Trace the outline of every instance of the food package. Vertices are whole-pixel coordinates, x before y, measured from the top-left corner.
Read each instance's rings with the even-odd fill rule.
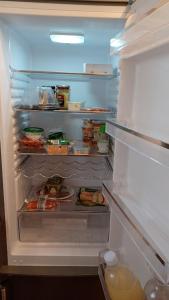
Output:
[[[19,144],[21,148],[43,148],[44,144],[44,141],[40,139],[32,139],[25,136],[19,140]]]
[[[64,155],[68,155],[69,151],[69,146],[67,145],[47,145],[47,152],[50,154],[55,154]]]
[[[83,65],[84,71],[85,73],[94,74],[111,74],[112,76],[113,72],[112,65],[110,64],[94,64],[84,63]]]
[[[40,191],[39,192],[40,195],[44,194],[45,195],[55,196],[59,194],[62,188],[62,186],[64,179],[62,177],[58,176],[54,176],[50,178],[43,184],[43,185]]]
[[[36,196],[40,198],[41,197],[46,197],[50,199],[54,199],[58,201],[62,201],[66,200],[66,202],[71,201],[72,201],[72,197],[74,193],[74,189],[72,187],[63,185],[64,180],[62,177],[58,176],[53,176],[53,177],[48,179],[47,182],[43,183],[39,190],[36,192]]]
[[[81,187],[79,192],[78,199],[78,203],[76,204],[79,204],[87,206],[97,206],[104,205],[106,204],[100,188],[95,188]]]
[[[81,102],[68,102],[68,110],[73,111],[80,111],[81,107]]]
[[[26,127],[28,128],[24,128],[23,131],[24,136],[33,140],[38,140],[43,138],[44,134],[44,130],[43,128],[35,127]]]
[[[45,198],[43,199],[39,198],[38,200],[34,199],[33,199],[28,202],[26,202],[26,206],[27,210],[49,210],[54,209],[52,210],[56,209],[57,205],[58,205],[57,201],[56,201],[52,199],[45,199]]]
[[[79,141],[75,141],[74,143],[73,141],[73,153],[76,155],[89,155],[90,151],[90,147],[83,142]]]

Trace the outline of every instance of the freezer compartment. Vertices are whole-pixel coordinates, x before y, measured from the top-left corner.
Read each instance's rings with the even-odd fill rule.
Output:
[[[65,212],[61,213],[55,212],[19,212],[18,217],[19,239],[23,242],[40,242],[75,243],[103,243],[108,241],[109,235],[109,228],[110,214],[109,212],[101,213],[94,212],[94,213],[85,211],[87,212]]]

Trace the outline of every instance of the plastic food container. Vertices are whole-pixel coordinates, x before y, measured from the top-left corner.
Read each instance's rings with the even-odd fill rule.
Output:
[[[81,107],[81,103],[79,102],[69,102],[68,105],[68,110],[73,111],[80,111]]]
[[[30,139],[35,140],[41,139],[43,137],[44,133],[44,129],[37,127],[28,127],[23,130],[25,136]]]
[[[47,145],[47,150],[49,154],[56,154],[63,155],[67,155],[69,151],[69,146],[67,145]]]
[[[109,149],[109,140],[101,140],[97,142],[98,150],[99,153],[104,154],[108,153]]]
[[[84,72],[86,73],[97,74],[111,74],[113,73],[112,66],[111,64],[92,64],[84,63],[83,68],[84,68]]]
[[[75,146],[73,147],[74,151],[74,154],[77,155],[88,155],[90,151],[90,147],[86,146]]]

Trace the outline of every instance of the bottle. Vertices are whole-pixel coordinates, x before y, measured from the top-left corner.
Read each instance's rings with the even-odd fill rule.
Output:
[[[134,275],[126,266],[122,265],[119,264],[118,259],[116,255],[113,251],[107,251],[104,255],[104,259],[106,264],[105,273],[105,280],[106,284],[111,300],[145,300],[144,293],[144,292],[138,280]]]
[[[166,285],[159,281],[159,280],[154,278],[154,279],[149,280],[145,286],[144,291],[145,291],[146,299],[147,300],[168,300],[169,298],[169,286],[167,283]]]

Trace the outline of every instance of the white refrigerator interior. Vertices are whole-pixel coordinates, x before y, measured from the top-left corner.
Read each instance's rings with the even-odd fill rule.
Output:
[[[143,284],[155,274],[163,281],[167,281],[167,264],[169,260],[168,201],[168,142],[168,95],[169,90],[168,79],[169,75],[168,60],[169,45],[163,35],[167,30],[167,26],[155,32],[153,25],[158,16],[163,21],[167,14],[165,4],[147,15],[131,27],[124,33],[125,45],[121,52],[120,77],[118,71],[118,54],[110,56],[110,39],[124,29],[124,11],[116,7],[109,12],[107,8],[100,14],[98,6],[95,12],[92,6],[84,9],[81,18],[75,17],[77,8],[73,12],[68,9],[54,6],[53,16],[49,15],[45,5],[37,4],[28,10],[30,4],[26,4],[25,9],[22,4],[17,4],[14,11],[0,0],[0,70],[1,74],[0,87],[1,102],[0,107],[0,132],[2,143],[2,156],[9,265],[98,265],[98,252],[105,248],[109,248],[119,251],[122,259],[134,272]],[[18,151],[18,140],[24,127],[35,126],[44,128],[46,135],[52,128],[61,128],[70,139],[82,140],[83,119],[107,120],[107,132],[114,142],[114,155],[104,156],[73,156],[21,155]],[[107,202],[105,210],[90,209],[82,211],[71,208],[53,213],[42,212],[34,213],[22,211],[22,206],[30,191],[42,183],[44,179],[56,174],[64,177],[67,184],[77,189],[82,186],[103,186],[103,193]],[[29,105],[38,104],[38,87],[55,85],[71,85],[71,101],[83,103],[87,107],[101,107],[110,109],[111,113],[98,113],[92,114],[57,112],[16,110],[19,105]],[[51,42],[49,36],[50,32],[62,32],[64,31],[85,33],[85,45],[58,45]],[[83,64],[112,64],[113,74],[98,76],[83,74]],[[156,47],[149,44],[149,40],[155,38],[156,33],[161,39]],[[140,30],[139,22],[146,27],[152,25],[148,32]],[[117,121],[112,119],[117,108]]]

